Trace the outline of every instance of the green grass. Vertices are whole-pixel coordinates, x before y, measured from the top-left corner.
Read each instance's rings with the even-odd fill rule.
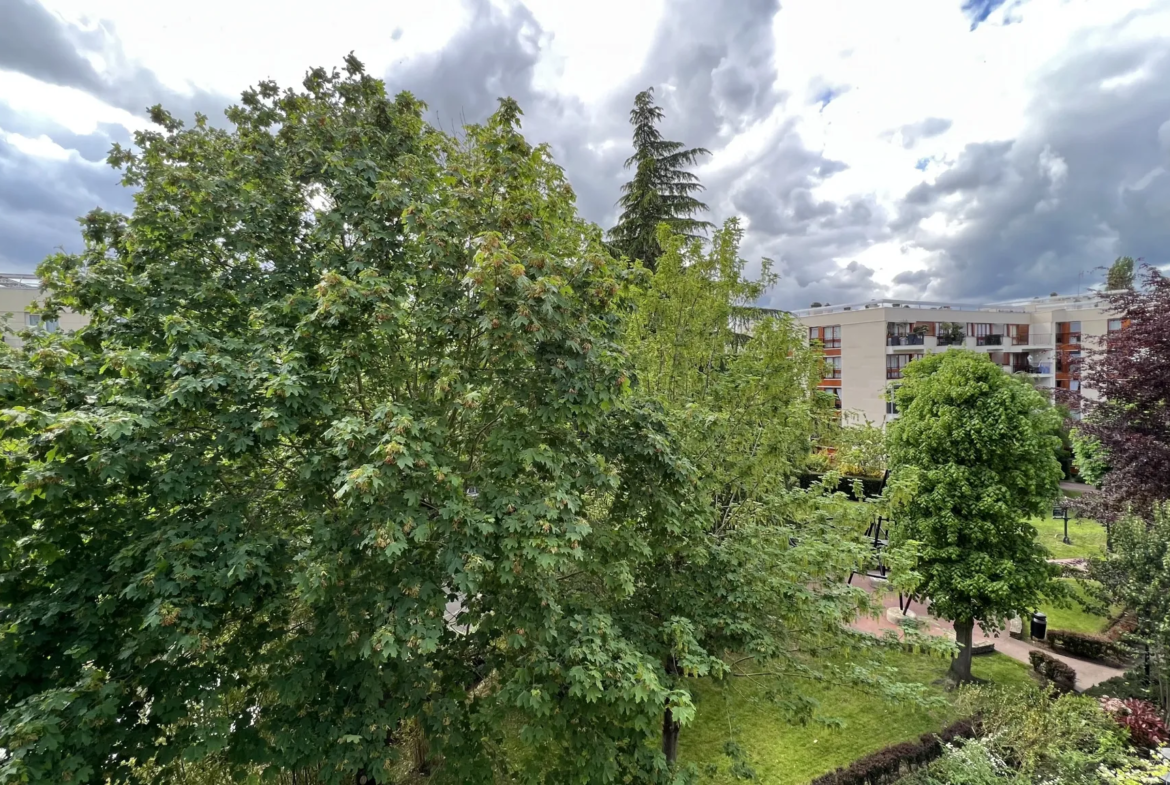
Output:
[[[1047,629],[1060,629],[1092,634],[1099,634],[1105,632],[1109,622],[1107,618],[1086,612],[1080,605],[1073,601],[1069,608],[1061,608],[1051,605],[1042,605],[1039,609],[1047,615]],[[1065,581],[1081,598],[1085,596],[1084,588],[1080,582],[1069,579]],[[1117,613],[1120,609],[1115,608],[1112,612]]]
[[[1037,530],[1037,541],[1049,550],[1053,558],[1060,559],[1085,558],[1104,555],[1106,542],[1106,530],[1101,524],[1088,519],[1069,519],[1068,528],[1071,545],[1063,544],[1064,524],[1063,520],[1054,520],[1050,518],[1033,518],[1031,522]]]
[[[757,782],[798,785],[883,747],[937,730],[957,718],[957,711],[951,707],[930,711],[911,705],[892,705],[881,697],[838,686],[818,685],[811,692],[820,705],[818,716],[843,720],[843,728],[816,723],[800,726],[786,721],[778,707],[768,699],[769,682],[738,679],[724,682],[702,681],[695,690],[697,715],[694,723],[681,731],[680,758],[699,764],[701,773],[708,764],[715,764],[718,773],[702,781],[729,785],[738,781],[729,772],[732,762],[723,751],[727,741],[734,741],[747,754],[746,762],[756,772]],[[927,655],[890,654],[890,663],[899,669],[902,679],[929,685],[935,694],[943,694],[943,688],[935,683],[944,677],[950,662]],[[1014,685],[1031,682],[1027,667],[1001,654],[974,658],[973,673],[996,684]]]

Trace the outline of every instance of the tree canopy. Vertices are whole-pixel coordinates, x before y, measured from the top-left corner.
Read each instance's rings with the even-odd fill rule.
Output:
[[[1088,346],[1082,372],[1082,387],[1093,392],[1084,400],[1085,416],[1079,428],[1085,438],[1093,440],[1102,491],[1085,498],[1085,506],[1100,520],[1116,519],[1129,510],[1148,519],[1157,503],[1170,499],[1170,279],[1154,268],[1144,268],[1143,287],[1106,294],[1108,309],[1122,320],[1121,328],[1110,333],[1102,345]]]
[[[859,538],[870,506],[852,504],[835,491],[836,479],[803,492],[795,483],[819,424],[834,415],[828,401],[815,392],[823,372],[822,357],[807,345],[804,329],[788,314],[764,316],[751,305],[774,280],[766,261],[759,280],[746,280],[739,248],[743,230],[731,220],[714,233],[709,248],[662,228],[658,237],[664,252],[649,284],[638,295],[628,321],[626,341],[634,361],[636,394],[662,406],[683,454],[696,469],[696,514],[703,526],[680,536],[676,550],[648,563],[641,579],[645,587],[625,627],[650,631],[671,644],[661,650],[675,685],[685,690],[685,678],[704,674],[732,678],[744,675],[775,680],[775,692],[798,718],[806,720],[816,714],[804,686],[826,676],[907,696],[913,691],[889,678],[867,656],[879,642],[848,627],[850,621],[875,607],[862,589],[845,585],[845,579],[871,557],[870,547]],[[664,717],[664,747],[669,757],[679,729],[669,713]],[[735,666],[722,659],[726,652],[737,653]],[[848,669],[836,670],[831,662],[849,661]]]
[[[664,759],[643,741],[657,735],[664,705],[685,713],[690,698],[670,686],[658,645],[619,625],[612,610],[637,599],[639,562],[669,565],[668,550],[707,518],[686,513],[693,475],[654,407],[632,399],[620,327],[627,272],[608,258],[599,231],[578,218],[571,189],[545,147],[530,147],[519,134],[520,110],[511,100],[458,141],[427,126],[413,96],[390,98],[351,56],[343,73],[314,69],[298,92],[262,82],[229,111],[230,130],[215,129],[201,117],[188,129],[156,106],[153,128],[110,156],[137,192],[132,216],[93,212],[83,220],[84,250],[42,263],[49,317],[67,307],[91,320],[76,333],[31,335],[22,350],[0,349],[0,746],[0,780],[32,782],[125,781],[128,762],[218,761],[240,778],[311,768],[326,783],[381,778],[400,755],[403,729],[417,728],[454,782],[488,782],[501,767],[528,781],[593,782],[662,775]],[[505,726],[542,753],[521,761],[504,754]],[[685,642],[690,615],[682,606],[664,628]]]
[[[1112,291],[1132,289],[1134,285],[1135,261],[1132,257],[1118,257],[1107,270],[1106,289]]]
[[[1045,397],[1025,380],[1006,373],[984,355],[953,349],[940,354],[929,355],[908,365],[895,395],[900,417],[889,425],[888,448],[892,485],[912,486],[913,493],[903,494],[891,530],[891,546],[917,552],[917,593],[930,599],[932,615],[953,621],[961,650],[951,672],[960,679],[970,679],[970,645],[974,622],[994,630],[1010,615],[1033,607],[1055,575],[1027,517],[1038,514],[1056,497],[1061,471],[1056,455],[1060,418]]]
[[[674,233],[695,240],[714,225],[695,216],[709,209],[694,195],[703,189],[698,177],[688,169],[710,152],[703,148],[686,148],[682,142],[666,140],[657,126],[665,115],[654,102],[652,87],[637,94],[630,118],[633,131],[634,153],[625,161],[625,167],[634,169],[634,178],[622,186],[622,195],[618,203],[622,210],[617,224],[610,232],[610,241],[615,250],[629,258],[640,260],[653,271],[663,250],[658,241],[658,226],[664,222]]]

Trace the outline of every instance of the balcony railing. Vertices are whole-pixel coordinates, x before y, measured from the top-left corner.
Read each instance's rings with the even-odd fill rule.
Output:
[[[998,346],[1003,344],[1003,335],[987,335],[985,336],[977,336],[977,346]]]
[[[1080,344],[1082,336],[1081,333],[1057,333],[1057,344]]]
[[[961,346],[966,342],[963,336],[939,336],[937,342],[937,346]]]
[[[892,335],[887,335],[887,346],[920,346],[924,345],[924,336],[913,334],[900,336]]]
[[[903,368],[887,368],[887,379],[901,379]]]

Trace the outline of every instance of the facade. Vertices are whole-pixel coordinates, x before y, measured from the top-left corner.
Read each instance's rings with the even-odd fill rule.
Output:
[[[7,317],[7,327],[16,333],[31,329],[42,329],[53,331],[60,329],[76,329],[86,323],[85,317],[71,313],[62,313],[59,322],[43,321],[38,314],[30,313],[31,307],[41,293],[39,280],[34,276],[23,274],[8,274],[0,273],[0,319]],[[10,345],[17,345],[21,343],[19,337],[12,335],[6,335],[3,340]]]
[[[924,354],[944,351],[953,346],[986,353],[1007,372],[1027,374],[1039,388],[1068,391],[1074,416],[1078,416],[1080,389],[1078,363],[1084,347],[1099,345],[1108,334],[1121,326],[1121,320],[1111,315],[1097,294],[1042,298],[985,305],[887,300],[793,311],[794,316],[808,328],[810,341],[822,345],[827,367],[821,388],[837,394],[841,411],[880,426],[898,416],[886,392],[898,382],[906,365]]]

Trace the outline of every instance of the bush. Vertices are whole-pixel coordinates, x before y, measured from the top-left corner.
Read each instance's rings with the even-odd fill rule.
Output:
[[[1102,698],[1101,702],[1102,708],[1107,712],[1122,726],[1128,730],[1131,743],[1142,749],[1149,750],[1162,746],[1170,739],[1170,733],[1156,706],[1149,701],[1132,698],[1121,700],[1114,698]]]
[[[1104,636],[1089,634],[1066,630],[1053,629],[1047,632],[1046,640],[1052,648],[1071,655],[1093,660],[1115,663],[1124,661],[1124,651],[1114,642]]]
[[[1034,670],[1039,673],[1059,690],[1063,692],[1070,692],[1075,689],[1076,673],[1070,666],[1046,653],[1038,650],[1032,650],[1029,654],[1029,659]]]
[[[981,737],[995,758],[1004,761],[1019,776],[1010,780],[1020,783],[1063,783],[1067,785],[1097,783],[1097,772],[1100,766],[1120,766],[1131,754],[1124,729],[1103,711],[1096,700],[1073,694],[1063,694],[1034,685],[1022,685],[1011,688],[970,688],[959,695],[959,705],[967,711],[981,711],[982,732]]]
[[[940,757],[948,745],[959,739],[969,739],[977,736],[981,727],[978,717],[970,717],[956,722],[936,734],[924,734],[915,741],[904,742],[889,746],[856,760],[848,766],[823,775],[813,780],[811,785],[880,785],[896,781],[910,772]]]

